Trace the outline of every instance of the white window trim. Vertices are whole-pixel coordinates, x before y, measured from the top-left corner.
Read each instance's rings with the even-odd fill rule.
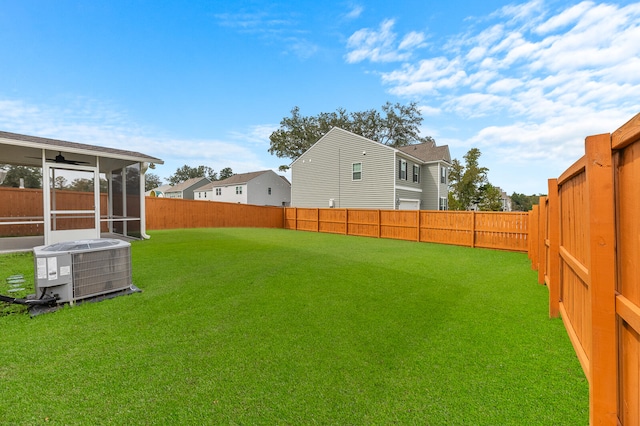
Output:
[[[352,164],[352,181],[361,181],[363,180],[362,171],[363,167],[362,166],[362,162],[355,162],[353,163]],[[360,172],[360,177],[359,179],[355,179],[354,176],[355,173],[358,173],[354,170],[354,166],[356,165],[358,164],[360,165],[360,169],[359,174]]]
[[[400,159],[400,165],[399,176],[399,180],[403,180],[406,181],[407,179],[408,172],[407,161],[403,159]],[[404,171],[404,175],[403,177],[403,173]]]
[[[440,197],[439,200],[438,210],[444,211],[448,210],[448,198],[446,197]],[[443,203],[445,208],[443,210]]]

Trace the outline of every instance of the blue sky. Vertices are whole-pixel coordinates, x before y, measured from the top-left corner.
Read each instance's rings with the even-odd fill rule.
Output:
[[[276,168],[290,161],[268,154],[269,135],[296,105],[304,116],[344,108],[350,112],[380,107],[386,102],[418,102],[424,118],[422,135],[435,137],[437,145],[449,145],[452,157],[460,159],[472,146],[482,150],[481,165],[488,167],[490,181],[510,193],[547,193],[547,178],[556,177],[583,154],[585,136],[613,131],[640,111],[640,3],[620,0],[607,2],[540,0],[513,2],[495,0],[434,2],[416,1],[290,1],[90,1],[0,0],[0,130],[139,151],[166,161],[153,172],[166,179],[181,165],[206,165],[217,171],[229,166],[237,173]]]

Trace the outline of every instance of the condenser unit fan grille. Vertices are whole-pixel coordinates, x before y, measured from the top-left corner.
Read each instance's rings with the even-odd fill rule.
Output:
[[[130,287],[132,281],[131,272],[131,262],[130,247],[123,247],[115,249],[89,252],[76,253],[72,254],[74,299],[81,299],[85,297],[103,294],[125,289]]]

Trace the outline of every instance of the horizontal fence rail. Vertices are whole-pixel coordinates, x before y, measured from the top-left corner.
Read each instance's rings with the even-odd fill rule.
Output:
[[[529,254],[533,268],[538,270],[539,282],[547,284],[549,293],[549,313],[551,317],[560,315],[589,383],[590,391],[590,424],[640,425],[640,269],[637,265],[640,254],[640,222],[637,217],[640,210],[640,194],[637,188],[640,181],[640,113],[613,133],[590,136],[585,139],[585,154],[556,179],[548,179],[549,195],[541,198],[539,208],[532,209]]]
[[[318,208],[291,208],[285,208],[284,227],[288,229],[380,238],[396,239],[421,242],[426,242],[524,252],[528,252],[529,214],[528,212],[423,211]]]

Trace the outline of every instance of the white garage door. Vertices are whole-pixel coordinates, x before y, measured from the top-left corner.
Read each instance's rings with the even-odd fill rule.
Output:
[[[408,199],[400,199],[399,206],[399,210],[419,210],[420,202],[420,200]]]

